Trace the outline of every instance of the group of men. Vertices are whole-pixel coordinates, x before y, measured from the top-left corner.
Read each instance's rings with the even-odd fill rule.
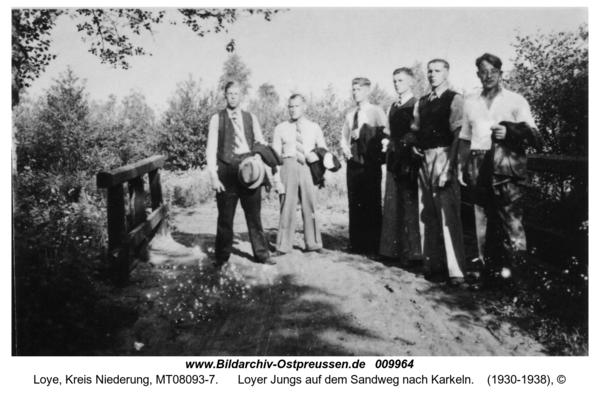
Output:
[[[427,277],[445,277],[451,286],[461,286],[467,273],[461,219],[461,194],[459,185],[467,186],[473,203],[479,256],[477,266],[484,274],[483,281],[473,286],[490,283],[500,267],[503,277],[514,276],[527,246],[522,222],[521,187],[528,182],[526,163],[526,148],[539,149],[541,139],[527,101],[520,95],[501,87],[502,63],[498,57],[487,53],[476,59],[477,75],[482,84],[482,92],[466,99],[448,87],[450,64],[442,59],[431,60],[427,66],[427,77],[432,91],[418,99],[411,93],[415,83],[413,71],[405,67],[393,71],[393,82],[399,98],[386,112],[369,102],[370,82],[366,77],[352,80],[352,96],[357,106],[345,116],[341,134],[341,148],[346,162],[349,214],[349,252],[363,254],[375,259],[396,259],[403,265],[421,265]],[[305,99],[296,93],[287,101],[290,119],[276,126],[271,147],[281,159],[281,165],[274,169],[273,187],[280,196],[281,212],[275,252],[272,257],[260,219],[261,189],[247,189],[241,184],[236,169],[242,159],[252,154],[254,144],[266,145],[256,116],[240,110],[240,86],[233,81],[224,87],[228,107],[212,117],[208,136],[207,161],[219,211],[215,253],[215,266],[222,266],[230,257],[233,239],[233,216],[239,199],[244,210],[254,255],[257,261],[266,264],[275,264],[273,257],[291,252],[293,245],[296,207],[300,201],[303,220],[306,252],[325,253],[315,211],[316,188],[309,166],[316,159],[315,152],[328,150],[321,127],[305,117]],[[382,166],[386,164],[385,197],[381,197]]]

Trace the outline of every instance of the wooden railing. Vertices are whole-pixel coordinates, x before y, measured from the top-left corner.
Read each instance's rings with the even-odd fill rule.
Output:
[[[97,188],[107,188],[108,239],[109,247],[109,257],[112,261],[115,271],[115,278],[118,284],[125,286],[128,282],[129,274],[135,267],[139,260],[148,261],[149,257],[149,242],[155,234],[166,234],[167,230],[166,216],[167,208],[163,203],[162,191],[159,170],[164,165],[164,157],[157,155],[113,170],[97,173]],[[145,203],[144,181],[143,176],[148,174],[149,179],[149,188],[151,199],[151,213],[147,215]],[[128,197],[126,200],[124,188],[128,182]],[[128,214],[126,209],[128,205]]]
[[[558,256],[575,252],[585,254],[587,249],[587,237],[584,239],[580,236],[576,234],[571,234],[542,227],[526,220],[523,224],[527,233],[528,250],[538,249],[543,250],[542,254],[546,257]],[[558,174],[561,183],[568,177],[577,178],[587,185],[588,163],[588,159],[577,157],[536,154],[531,154],[527,156],[528,158],[528,171],[532,172]],[[472,211],[472,204],[469,200],[469,193],[463,193],[463,203],[468,209],[468,219],[469,223],[474,223],[474,219],[471,217]],[[569,207],[571,209],[587,209],[587,199],[576,206]],[[533,187],[527,187],[527,189],[533,189]]]

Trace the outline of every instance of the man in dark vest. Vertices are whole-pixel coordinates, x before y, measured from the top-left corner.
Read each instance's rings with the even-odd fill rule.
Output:
[[[412,93],[414,82],[413,72],[410,68],[404,67],[394,71],[393,76],[394,85],[399,97],[398,101],[391,105],[388,112],[390,138],[387,147],[387,168],[380,250],[381,255],[388,258],[399,260],[404,264],[422,259],[419,220],[418,182],[417,182],[419,162],[413,158],[405,138],[411,131],[414,107],[417,100]]]
[[[217,193],[218,222],[215,249],[215,266],[220,267],[228,261],[232,251],[233,239],[233,223],[238,200],[240,200],[244,211],[254,256],[258,262],[271,265],[276,263],[270,258],[267,238],[263,230],[260,214],[261,208],[261,187],[252,189],[242,186],[238,177],[238,168],[241,161],[245,158],[251,156],[251,151],[255,143],[261,143],[266,145],[257,118],[253,115],[240,109],[242,96],[239,84],[235,82],[228,82],[225,86],[225,96],[227,103],[227,108],[220,111],[211,118],[206,149],[207,165],[213,188]]]
[[[347,182],[349,205],[349,244],[348,251],[352,253],[365,254],[374,257],[378,256],[380,240],[382,216],[381,195],[381,183],[382,175],[381,164],[372,157],[368,155],[366,147],[372,142],[375,128],[383,128],[385,133],[389,134],[386,115],[381,108],[368,102],[371,82],[366,78],[355,78],[352,82],[352,96],[358,106],[347,113],[343,126],[341,136],[341,147],[344,155],[347,160]]]
[[[448,283],[453,286],[459,286],[464,282],[465,264],[463,237],[461,220],[460,191],[456,175],[458,138],[462,125],[463,98],[448,87],[449,65],[447,61],[440,59],[434,59],[428,63],[427,75],[432,89],[431,93],[421,98],[415,106],[414,113],[415,118],[412,126],[417,140],[412,148],[415,155],[422,157],[418,184],[423,208],[421,214],[422,246],[425,274],[431,276],[442,275],[449,278]]]

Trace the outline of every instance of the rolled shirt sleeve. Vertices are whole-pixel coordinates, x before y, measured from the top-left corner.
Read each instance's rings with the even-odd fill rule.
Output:
[[[349,127],[348,122],[349,115],[347,114],[345,117],[341,133],[341,138],[340,143],[343,151],[348,151],[350,150],[349,139],[349,135],[350,131]]]
[[[207,169],[211,178],[213,181],[218,179],[217,168],[217,158],[218,138],[219,118],[218,113],[212,116],[209,124],[209,128],[207,140],[206,155],[207,165]]]
[[[279,125],[275,127],[273,135],[273,140],[272,147],[275,152],[281,157],[283,152],[282,151],[281,125]],[[274,182],[277,183],[281,182],[280,171],[280,166],[277,166],[278,170],[274,176]]]
[[[260,124],[257,118],[254,114],[251,114],[252,119],[253,123],[253,129],[255,142],[262,143],[260,144],[267,145],[264,139],[264,137],[262,133],[262,128],[261,130]]]
[[[462,127],[459,136],[460,139],[471,141],[472,137],[472,131],[471,124],[469,118],[469,106],[468,101],[465,101],[464,105],[463,116]]]
[[[411,130],[413,131],[417,131],[421,128],[420,127],[419,104],[420,100],[417,100],[414,107],[413,114],[413,121],[411,126]]]
[[[450,110],[451,111],[449,121],[450,130],[454,132],[455,131],[463,126],[463,121],[464,99],[460,94],[456,94],[452,102]]]

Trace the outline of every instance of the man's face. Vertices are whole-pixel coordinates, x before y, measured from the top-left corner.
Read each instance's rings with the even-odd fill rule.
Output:
[[[369,94],[370,88],[367,86],[362,86],[358,84],[354,84],[352,87],[352,94],[353,98],[356,103],[360,103],[366,100]]]
[[[403,72],[401,72],[393,76],[393,80],[395,89],[399,96],[405,93],[410,90],[412,85],[413,79],[408,75]]]
[[[231,85],[227,90],[225,94],[225,96],[228,106],[233,109],[237,108],[241,101],[241,91],[239,87],[235,85]]]
[[[484,89],[489,90],[494,89],[498,87],[500,83],[502,75],[502,71],[494,66],[488,62],[484,60],[480,64],[477,75],[481,82]]]
[[[447,79],[449,74],[449,70],[445,68],[444,64],[436,62],[428,64],[428,69],[427,76],[430,84],[434,89],[443,84]]]
[[[288,105],[288,109],[292,120],[296,120],[303,116],[305,108],[304,101],[300,98],[299,97],[289,100]]]

